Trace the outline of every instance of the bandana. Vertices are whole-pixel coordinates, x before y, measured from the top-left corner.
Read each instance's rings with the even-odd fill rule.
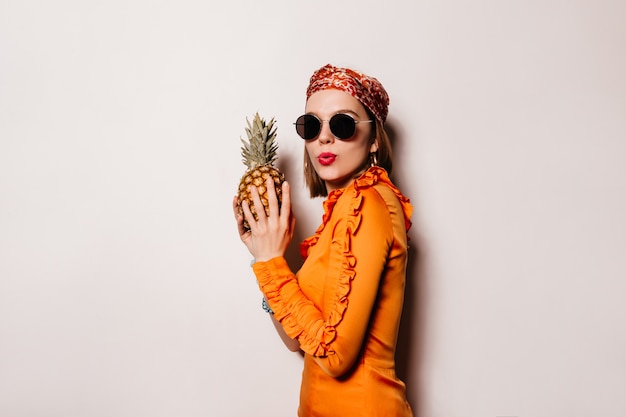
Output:
[[[379,121],[384,124],[388,113],[389,97],[382,85],[377,79],[347,68],[340,68],[327,64],[318,70],[311,76],[309,85],[306,93],[307,99],[316,92],[327,89],[337,89],[345,92],[354,97],[370,110]]]

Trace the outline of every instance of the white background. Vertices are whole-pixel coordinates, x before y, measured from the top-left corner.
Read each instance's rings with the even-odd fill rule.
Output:
[[[442,1],[163,1],[53,1],[1,0],[0,5],[0,417],[295,416],[302,360],[282,347],[260,305],[260,294],[249,268],[250,256],[237,238],[230,203],[243,170],[239,150],[246,119],[257,111],[278,121],[280,164],[292,184],[299,240],[313,232],[320,220],[321,200],[309,200],[300,175],[302,144],[290,124],[304,109],[304,93],[311,72],[327,63],[350,66],[379,78],[391,96],[389,127],[395,139],[395,180],[415,204],[412,258],[398,369],[408,384],[408,395],[418,417],[620,417],[626,415],[626,308],[623,301],[626,290],[626,3],[618,0]],[[289,251],[289,261],[297,265],[296,250]]]

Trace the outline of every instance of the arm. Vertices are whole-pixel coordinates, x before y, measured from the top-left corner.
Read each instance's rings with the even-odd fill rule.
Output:
[[[274,326],[281,339],[287,348],[292,352],[300,352],[300,344],[297,339],[293,339],[287,335],[281,324],[276,319],[273,314],[270,314],[271,319]]]
[[[356,197],[352,204],[359,209],[340,222],[335,229],[333,242],[330,251],[332,270],[341,275],[338,295],[333,294],[332,309],[325,317],[301,291],[296,278],[282,257],[255,263],[253,267],[261,288],[267,297],[275,313],[275,319],[279,321],[288,336],[299,341],[301,349],[314,357],[316,362],[330,375],[336,377],[341,376],[351,368],[357,358],[363,344],[371,313],[378,291],[379,281],[385,266],[388,252],[393,240],[393,235],[390,216],[385,203],[374,189],[363,190],[360,197]]]
[[[251,189],[255,202],[256,210],[259,215],[259,221],[254,220],[246,203],[243,206],[246,219],[251,226],[251,230],[245,230],[243,226],[243,217],[239,214],[237,196],[233,200],[233,210],[236,220],[240,237],[242,241],[248,248],[253,257],[261,261],[276,256],[282,256],[291,240],[295,223],[295,219],[291,213],[290,192],[288,182],[283,183],[283,199],[282,208],[279,214],[277,201],[272,180],[268,178],[266,186],[268,190],[270,206],[271,220],[266,217],[255,186]],[[285,346],[291,351],[295,352],[299,351],[299,342],[289,337],[271,313],[271,320]]]

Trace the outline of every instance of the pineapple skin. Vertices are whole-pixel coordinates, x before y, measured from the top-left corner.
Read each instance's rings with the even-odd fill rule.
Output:
[[[241,149],[242,161],[247,168],[239,183],[238,192],[238,211],[243,216],[242,203],[246,200],[255,220],[259,220],[251,195],[251,187],[256,186],[267,216],[269,216],[269,205],[266,185],[266,181],[270,176],[273,180],[280,209],[282,201],[282,185],[285,180],[283,173],[273,165],[277,157],[276,129],[274,117],[268,122],[257,113],[254,116],[252,122],[246,119],[247,125],[246,132],[247,140],[241,139],[243,145]],[[250,226],[244,216],[243,226],[245,230],[250,230]]]
[[[284,174],[271,164],[267,164],[254,168],[248,169],[241,178],[238,189],[238,208],[240,215],[244,216],[242,207],[243,201],[247,201],[250,210],[255,220],[259,219],[252,199],[251,186],[256,186],[267,217],[270,215],[269,210],[268,191],[266,187],[266,180],[270,176],[273,180],[279,207],[280,208],[282,201],[282,185],[285,180]],[[243,226],[245,230],[250,230],[250,226],[244,217]]]

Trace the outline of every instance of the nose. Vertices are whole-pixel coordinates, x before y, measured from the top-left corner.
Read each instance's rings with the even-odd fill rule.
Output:
[[[328,121],[322,121],[321,123],[321,127],[320,132],[318,138],[319,142],[324,144],[331,143],[335,138],[330,129],[330,127]]]

